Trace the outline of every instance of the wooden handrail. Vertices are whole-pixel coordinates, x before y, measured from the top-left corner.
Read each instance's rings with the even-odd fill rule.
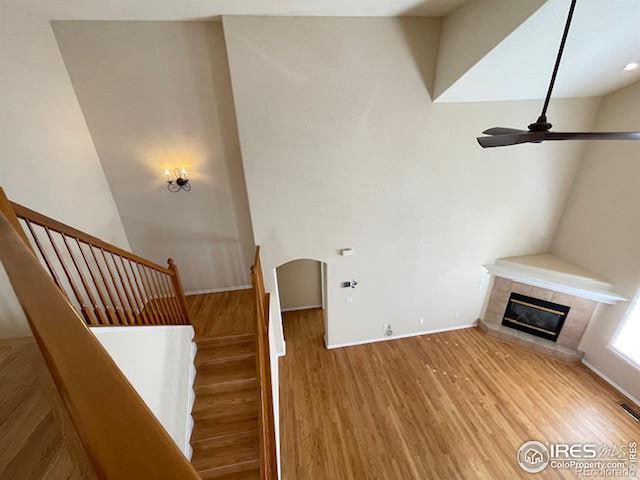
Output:
[[[166,274],[171,274],[169,268],[160,265],[120,248],[101,239],[81,231],[12,201],[8,201],[14,210],[17,217],[30,220],[33,223],[65,234],[70,237],[76,238],[84,242],[113,253]]]
[[[88,326],[190,325],[189,315],[177,267],[173,260],[169,259],[167,268],[14,202],[8,201],[0,188],[0,196],[4,197],[4,208],[19,233],[46,267],[56,284],[80,313]]]
[[[270,355],[269,346],[269,305],[270,301],[269,294],[265,292],[264,282],[260,254],[259,245],[256,249],[254,264],[251,270],[255,302],[256,340],[256,365],[259,388],[259,420],[260,476],[261,480],[274,480],[278,478],[277,467],[275,431],[273,404]]]
[[[199,480],[198,475],[86,325],[37,258],[11,206],[0,188],[0,259],[15,293],[27,317],[28,322],[82,445],[99,479],[118,480],[144,479],[155,480]]]

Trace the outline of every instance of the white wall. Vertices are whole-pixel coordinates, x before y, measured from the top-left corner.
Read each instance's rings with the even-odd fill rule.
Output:
[[[591,142],[577,174],[576,180],[553,243],[553,252],[603,276],[614,284],[619,291],[628,298],[634,298],[640,284],[640,142]],[[640,372],[611,351],[607,347],[629,307],[629,303],[622,303],[615,306],[601,306],[584,336],[580,347],[585,353],[586,360],[636,398],[640,398]],[[640,81],[603,98],[594,129],[601,131],[640,131]]]
[[[322,305],[321,263],[315,260],[305,259],[298,259],[280,266],[276,269],[280,304],[281,310],[293,310],[302,308],[317,307]]]
[[[478,287],[484,265],[498,257],[547,251],[572,182],[584,145],[572,142],[483,150],[474,138],[489,126],[524,126],[539,113],[540,101],[473,104],[432,104],[424,82],[436,61],[439,25],[437,20],[409,18],[338,19],[334,18],[223,17],[255,240],[262,246],[267,290],[275,291],[274,267],[295,258],[314,258],[328,263],[328,338],[330,345],[381,338],[387,321],[399,335],[474,323],[485,295]],[[591,126],[598,102],[592,98],[555,101],[551,108],[556,128],[586,129]],[[355,290],[340,288],[340,282],[353,279],[361,283]],[[337,250],[353,246],[356,255],[341,258]]]
[[[194,363],[195,345],[192,341],[195,332],[191,326],[151,326],[149,327],[99,327],[91,329],[101,343],[150,409],[186,456],[190,456],[191,449],[189,444],[193,423],[191,417],[194,396],[192,389],[195,373]]]
[[[186,292],[247,285],[254,247],[239,146],[224,39],[221,22],[54,22],[54,29],[63,55],[133,249],[137,254],[164,264],[169,256],[177,261]],[[170,193],[166,187],[164,170],[187,167],[192,184],[192,192]]]
[[[125,232],[58,48],[49,21],[9,4],[1,4],[0,10],[0,183],[10,199],[124,248],[129,248]],[[0,287],[0,337],[29,335],[22,312],[2,272]]]

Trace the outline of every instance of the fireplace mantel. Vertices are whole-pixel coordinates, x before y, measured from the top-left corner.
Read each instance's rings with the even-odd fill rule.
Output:
[[[525,284],[575,296],[607,304],[612,304],[628,300],[614,290],[614,286],[606,281],[570,262],[551,253],[497,259],[496,263],[484,266],[492,275]]]

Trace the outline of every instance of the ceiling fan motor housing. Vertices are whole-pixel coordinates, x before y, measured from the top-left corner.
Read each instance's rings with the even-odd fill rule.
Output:
[[[536,122],[529,125],[528,127],[529,131],[534,132],[546,132],[550,130],[553,124],[548,123],[545,115],[541,115]]]

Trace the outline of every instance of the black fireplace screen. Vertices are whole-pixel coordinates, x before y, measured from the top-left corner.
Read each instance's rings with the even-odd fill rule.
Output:
[[[502,323],[505,326],[529,333],[549,340],[556,341],[566,318],[570,310],[570,307],[561,305],[515,293],[511,293]]]

